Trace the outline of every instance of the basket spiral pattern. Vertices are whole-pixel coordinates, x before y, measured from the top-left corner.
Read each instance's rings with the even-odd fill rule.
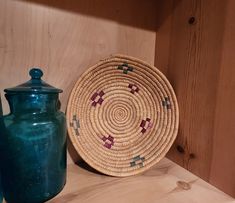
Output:
[[[114,55],[107,59],[104,59],[94,66],[88,69],[79,79],[75,85],[71,93],[67,109],[67,125],[70,138],[75,148],[82,158],[91,166],[102,173],[113,176],[128,176],[137,174],[145,171],[162,159],[168,151],[176,137],[178,131],[179,115],[176,97],[170,84],[164,75],[156,68],[142,61],[132,57],[121,55]]]

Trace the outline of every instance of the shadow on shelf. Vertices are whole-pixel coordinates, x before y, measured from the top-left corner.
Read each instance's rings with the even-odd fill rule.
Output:
[[[34,3],[69,11],[74,12],[85,15],[92,16],[109,20],[115,21],[125,25],[131,26],[148,30],[156,31],[161,25],[164,21],[173,11],[176,6],[181,0],[175,0],[173,4],[173,0],[150,0],[146,1],[136,0],[49,0],[17,0],[20,1],[24,1],[28,3]],[[170,9],[164,9],[166,5],[170,5],[173,7]]]
[[[106,176],[105,174],[101,173],[90,166],[83,160],[82,159],[78,154],[76,151],[76,150],[72,144],[69,138],[69,136],[67,136],[68,138],[68,151],[73,161],[77,165],[81,168],[90,172],[93,173],[100,175],[102,175]]]
[[[83,169],[88,171],[92,173],[94,173],[98,175],[99,175],[108,176],[106,175],[102,173],[101,173],[90,166],[84,161],[82,160],[76,163],[76,164]]]

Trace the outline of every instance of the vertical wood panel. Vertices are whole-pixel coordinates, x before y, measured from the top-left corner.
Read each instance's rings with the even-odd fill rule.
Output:
[[[213,156],[211,168],[211,173],[210,182],[219,188],[234,196],[235,196],[235,180],[234,176],[235,170],[235,151],[234,147],[235,143],[235,59],[234,55],[235,51],[235,11],[235,0],[229,0],[228,2],[226,16],[225,29],[222,52],[222,58],[221,67],[218,84],[217,104],[215,117],[215,121],[213,149]]]
[[[234,68],[235,63],[234,59],[235,43],[235,25],[233,21],[235,5],[235,1],[205,0],[174,0],[175,5],[173,9],[169,61],[167,76],[173,85],[177,95],[180,109],[180,127],[178,137],[174,145],[168,155],[174,161],[201,177],[205,180],[212,183],[224,191],[235,196],[235,180],[232,178],[235,170],[235,157],[234,153],[235,133],[234,123],[235,119],[235,110],[234,106],[235,98],[234,89],[235,85]]]
[[[225,1],[215,1],[209,0],[205,1],[193,0],[188,1],[184,0],[179,3],[174,12],[171,44],[170,65],[168,72],[168,76],[175,88],[178,97],[180,109],[180,132],[176,144],[180,146],[184,149],[185,153],[181,154],[177,152],[177,146],[173,148],[169,156],[188,169],[208,181],[209,177],[212,154],[212,146],[214,127],[214,119],[216,103],[217,87],[218,78],[220,70],[220,66],[223,30]],[[191,17],[195,17],[195,22],[189,23]]]
[[[155,66],[159,69],[165,74],[166,74],[168,69],[169,63],[170,42],[171,36],[172,18],[172,14],[174,3],[173,5],[173,0],[161,0],[157,2],[157,11],[156,9],[157,15],[157,29],[156,36],[155,57]]]

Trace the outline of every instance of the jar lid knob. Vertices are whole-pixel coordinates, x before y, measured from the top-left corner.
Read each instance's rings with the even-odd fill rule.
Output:
[[[39,79],[40,80],[43,75],[43,73],[41,69],[37,68],[33,68],[29,71],[29,75],[33,78],[31,79]]]
[[[7,93],[5,94],[10,94],[15,93],[13,94],[24,93],[32,93],[36,94],[47,93],[53,93],[57,94],[62,92],[62,90],[54,87],[46,83],[45,81],[41,80],[41,78],[43,75],[43,71],[38,67],[33,67],[29,72],[30,77],[31,75],[31,79],[28,81],[24,83],[12,88],[8,88],[4,90]]]

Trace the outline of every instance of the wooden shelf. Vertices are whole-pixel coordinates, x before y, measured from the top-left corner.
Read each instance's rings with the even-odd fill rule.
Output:
[[[207,203],[235,203],[235,199],[232,198],[189,172],[171,161],[165,158],[152,169],[141,175],[124,178],[118,178],[102,175],[88,170],[83,167],[77,165],[71,164],[68,167],[68,180],[66,186],[62,192],[49,203],[83,203],[81,202],[90,203],[109,203],[107,202],[116,203],[155,203],[153,202],[162,203]]]
[[[140,1],[128,0],[124,1],[116,0],[19,0],[15,1],[0,0],[0,91],[2,98],[4,115],[9,112],[8,104],[3,97],[5,88],[14,86],[28,80],[27,73],[30,67],[41,67],[44,72],[43,80],[65,91],[60,96],[63,111],[65,110],[71,90],[81,74],[100,60],[112,54],[118,53],[133,56],[154,65],[164,73],[171,83],[178,99],[180,114],[180,130],[176,140],[168,154],[170,159],[229,194],[235,197],[235,179],[233,178],[235,169],[235,127],[234,123],[235,119],[235,76],[235,20],[235,0],[207,0],[203,1],[187,0],[158,0]],[[64,202],[66,198],[72,198],[68,202],[79,200],[86,202],[97,202],[113,198],[112,201],[136,202],[137,198],[140,202],[149,194],[151,203],[158,199],[164,202],[169,200],[182,203],[182,196],[185,201],[198,202],[222,202],[223,196],[212,192],[209,185],[208,195],[204,194],[207,190],[203,190],[205,184],[198,180],[192,184],[192,190],[175,192],[176,182],[180,179],[190,181],[198,178],[192,176],[174,164],[169,170],[167,175],[161,176],[157,175],[152,179],[145,176],[150,173],[159,174],[159,167],[164,167],[165,160],[156,168],[142,176],[125,179],[115,179],[89,173],[80,168],[70,166],[68,184],[62,194],[53,201]],[[72,159],[77,160],[77,154],[70,144],[69,149],[68,163],[72,165]],[[103,184],[114,181],[115,185],[99,190],[99,181]],[[184,153],[180,153],[177,147],[181,148]],[[87,187],[91,187],[91,191],[85,191]],[[71,173],[77,170],[79,173]],[[134,188],[128,188],[134,184]],[[218,196],[218,200],[212,200]]]

